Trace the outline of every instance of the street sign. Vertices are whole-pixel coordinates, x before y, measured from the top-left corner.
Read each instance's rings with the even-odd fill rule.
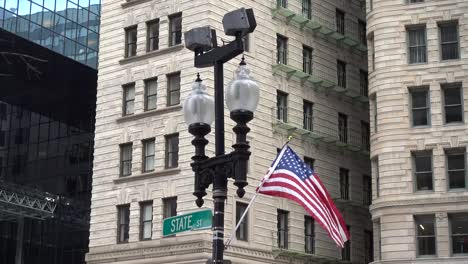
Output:
[[[204,229],[208,229],[212,227],[212,213],[211,209],[207,209],[198,211],[187,214],[170,217],[163,220],[163,236],[173,235],[174,234],[187,231]]]

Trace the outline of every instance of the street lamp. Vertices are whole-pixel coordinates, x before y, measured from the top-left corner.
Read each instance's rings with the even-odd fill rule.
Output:
[[[243,37],[255,29],[256,23],[252,9],[241,8],[226,14],[223,19],[223,24],[226,35],[235,37],[234,41],[219,47],[216,40],[216,31],[207,26],[193,29],[185,33],[185,46],[195,53],[195,67],[201,68],[214,66],[214,86],[215,93],[214,100],[206,92],[206,88],[198,75],[193,87],[193,91],[184,103],[184,115],[189,131],[194,137],[192,143],[195,147],[195,154],[192,158],[191,166],[195,174],[194,194],[197,198],[196,203],[199,208],[204,204],[203,198],[206,194],[206,188],[213,184],[214,213],[213,220],[213,263],[223,263],[224,241],[224,204],[227,197],[227,182],[229,177],[234,178],[234,183],[238,188],[237,193],[239,197],[243,197],[245,193],[244,187],[248,184],[246,178],[250,148],[246,135],[250,130],[246,124],[253,119],[253,113],[258,105],[259,95],[258,85],[250,77],[244,58],[236,71],[235,78],[229,83],[226,94],[226,103],[230,111],[230,117],[237,123],[233,130],[237,137],[231,153],[225,155],[224,136],[224,103],[223,64],[244,52],[243,45]],[[209,158],[205,155],[205,146],[209,143],[204,137],[210,132],[213,119],[215,123],[215,157]]]

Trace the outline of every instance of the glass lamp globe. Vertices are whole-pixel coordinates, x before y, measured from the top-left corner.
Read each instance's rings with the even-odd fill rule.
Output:
[[[183,110],[184,114],[185,122],[189,125],[200,123],[211,125],[214,121],[215,117],[214,112],[214,98],[206,93],[206,86],[202,82],[198,74],[196,80],[192,86],[192,92],[186,99],[183,106]]]
[[[238,110],[244,110],[249,111],[253,113],[256,109],[258,105],[259,97],[259,89],[257,83],[249,77],[250,71],[247,66],[243,57],[238,69],[236,71],[234,75],[234,79],[229,83],[226,93],[226,98],[225,98],[228,109],[232,112]]]

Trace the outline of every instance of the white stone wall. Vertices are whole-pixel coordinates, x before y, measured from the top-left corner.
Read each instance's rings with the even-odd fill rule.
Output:
[[[373,219],[380,219],[381,251],[375,242],[375,256],[384,263],[467,263],[466,257],[452,256],[451,251],[447,214],[467,211],[468,192],[448,190],[448,185],[445,149],[468,146],[467,127],[465,122],[458,124],[444,124],[441,84],[458,82],[462,82],[464,118],[466,118],[468,93],[466,86],[468,82],[467,59],[468,45],[467,39],[468,33],[468,2],[464,0],[427,0],[423,3],[409,4],[402,0],[385,1],[381,0],[373,0],[373,9],[368,8],[368,36],[374,36],[374,43],[370,42],[375,48],[375,70],[370,70],[370,97],[375,99],[370,102],[371,116],[375,115],[374,104],[377,103],[377,132],[372,128],[371,143],[371,157],[378,160],[379,196],[374,193],[371,211]],[[422,259],[417,257],[416,231],[413,216],[419,214],[436,214],[436,257]],[[411,151],[432,150],[433,156],[433,166],[434,190],[430,192],[416,192],[414,178]],[[429,86],[431,125],[426,127],[412,127],[410,96],[408,88],[422,85]],[[460,59],[449,61],[441,61],[438,22],[458,20],[459,27]],[[428,63],[413,65],[408,64],[407,35],[406,26],[426,24]],[[376,186],[377,167],[373,167],[373,181]],[[369,64],[373,60],[370,53]],[[371,127],[375,126],[371,117]]]
[[[360,137],[360,122],[369,120],[368,106],[332,90],[314,89],[309,85],[304,85],[296,78],[289,78],[281,72],[273,74],[272,67],[276,60],[276,33],[288,36],[288,65],[302,69],[302,44],[310,46],[314,49],[314,73],[321,78],[336,82],[336,59],[348,62],[347,74],[348,88],[359,94],[359,69],[367,69],[365,54],[335,42],[309,30],[303,30],[281,18],[272,18],[272,10],[277,1],[157,1],[135,0],[130,2],[118,1],[103,1],[102,13],[99,72],[91,220],[90,251],[87,257],[88,263],[172,263],[203,263],[210,254],[211,231],[191,232],[161,239],[162,213],[162,198],[177,196],[177,209],[179,214],[196,210],[193,193],[193,173],[189,165],[194,149],[190,142],[192,138],[183,120],[181,106],[166,108],[166,74],[181,71],[181,103],[188,95],[198,71],[213,94],[213,69],[194,69],[192,53],[181,46],[168,48],[168,15],[182,11],[183,31],[202,25],[209,25],[217,29],[219,40],[229,38],[222,35],[221,17],[227,12],[242,7],[253,7],[258,26],[250,38],[250,51],[245,54],[247,62],[260,87],[260,104],[250,125],[251,156],[247,192],[244,198],[237,198],[231,181],[225,216],[226,237],[230,236],[235,220],[235,201],[248,202],[253,195],[256,187],[276,155],[276,150],[286,142],[287,134],[272,130],[272,110],[276,105],[276,89],[289,93],[290,116],[302,117],[302,99],[314,102],[314,115],[337,126],[338,112],[347,113],[351,136]],[[366,207],[362,205],[362,174],[370,175],[369,157],[323,142],[314,143],[296,133],[290,144],[299,155],[314,158],[316,171],[333,197],[339,199],[339,167],[350,169],[350,201],[336,202],[352,230],[352,261],[361,264],[364,256],[363,241],[364,230],[371,230],[372,226]],[[237,263],[289,263],[289,258],[281,256],[277,257],[272,252],[276,244],[276,209],[289,210],[289,249],[299,252],[304,252],[304,210],[298,205],[283,199],[260,196],[249,215],[249,242],[235,241],[225,256]],[[336,7],[346,12],[346,35],[357,39],[357,18],[364,19],[360,1],[313,1],[313,17],[334,30]],[[139,202],[153,199],[153,241],[139,241]],[[179,132],[179,165],[178,169],[164,170],[164,135]],[[117,216],[116,205],[130,203],[130,238],[127,244],[116,244]],[[317,223],[316,229],[316,256],[341,259],[340,251]],[[141,174],[142,154],[141,140],[154,137],[156,142],[155,173]],[[157,111],[143,112],[144,79],[158,77],[158,98]],[[146,21],[160,17],[160,50],[146,55]],[[132,176],[119,179],[119,144],[133,142]],[[124,27],[138,25],[137,57],[124,59]],[[135,82],[135,115],[122,118],[122,85]],[[226,145],[229,152],[234,138],[231,128],[233,124],[226,108]],[[233,60],[225,65],[225,85],[232,77],[233,72],[241,58]],[[301,1],[290,0],[288,9],[301,14]],[[205,198],[205,206],[212,207],[211,192]],[[208,156],[213,156],[214,148],[212,142],[207,151]],[[214,143],[213,131],[207,138]],[[293,258],[296,263],[303,263],[297,258]]]

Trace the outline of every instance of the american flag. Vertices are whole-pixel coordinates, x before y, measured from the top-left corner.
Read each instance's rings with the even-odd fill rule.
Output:
[[[265,177],[261,185],[257,191],[260,193],[273,196],[288,198],[300,204],[328,233],[338,246],[343,247],[345,242],[349,239],[349,233],[347,229],[343,218],[333,202],[329,194],[320,180],[313,170],[301,160],[301,159],[290,147],[286,145],[279,154],[269,172]]]

